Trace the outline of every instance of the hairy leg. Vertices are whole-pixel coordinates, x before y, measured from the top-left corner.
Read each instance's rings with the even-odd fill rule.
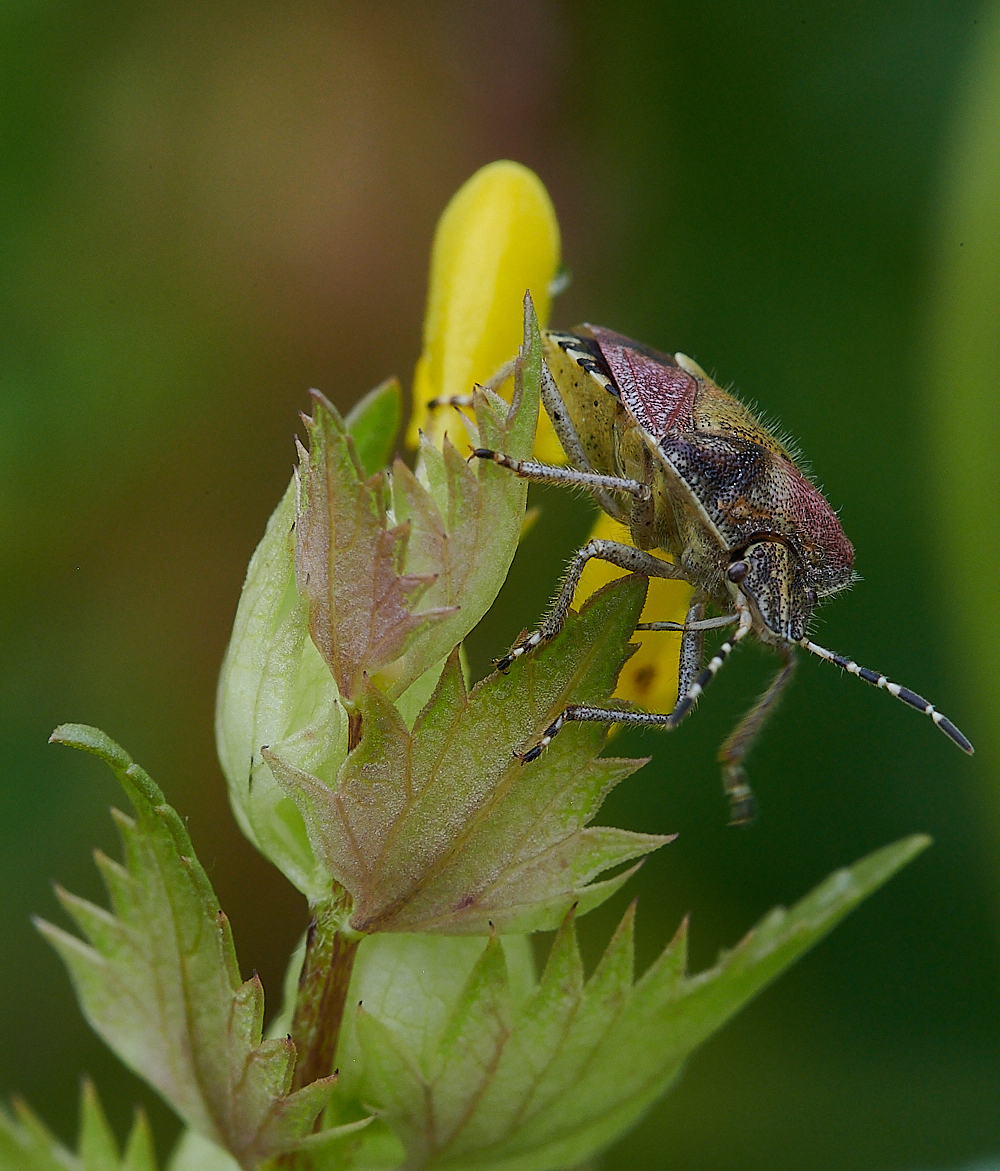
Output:
[[[723,788],[730,802],[730,824],[737,825],[752,821],[756,813],[756,802],[743,767],[742,762],[765,723],[772,714],[781,695],[793,676],[796,665],[794,646],[785,646],[779,650],[785,662],[767,688],[719,749],[717,759],[723,766]]]
[[[496,665],[499,671],[506,671],[516,659],[533,650],[556,635],[565,623],[577,587],[587,562],[594,558],[605,560],[625,570],[642,575],[673,579],[688,580],[682,569],[631,546],[604,539],[593,538],[572,559],[559,593],[546,617],[538,629],[515,645]]]

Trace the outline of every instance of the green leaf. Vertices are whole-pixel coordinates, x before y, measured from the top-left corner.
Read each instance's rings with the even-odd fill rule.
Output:
[[[124,1157],[119,1156],[118,1146],[92,1083],[84,1079],[81,1091],[80,1129],[77,1156],[64,1148],[23,1102],[15,1101],[13,1117],[0,1107],[0,1171],[157,1171],[151,1136],[145,1114],[138,1109]]]
[[[370,685],[361,704],[363,737],[331,786],[267,751],[265,757],[302,812],[314,851],[355,901],[349,925],[360,931],[412,931],[479,934],[541,930],[556,927],[572,904],[582,912],[596,906],[622,885],[632,871],[594,883],[603,871],[647,854],[671,839],[589,825],[610,789],[646,762],[598,758],[608,730],[599,724],[569,724],[538,760],[526,766],[513,754],[533,742],[568,703],[603,703],[611,693],[645,595],[645,579],[629,577],[593,596],[580,615],[572,615],[560,635],[539,653],[518,661],[507,676],[492,675],[467,695],[457,654],[450,658],[433,697],[410,732],[391,703]]]
[[[623,1134],[671,1083],[692,1051],[862,900],[929,844],[927,837],[913,836],[877,851],[847,869],[836,872],[789,911],[775,909],[713,968],[694,976],[686,975],[686,923],[640,981],[632,983],[632,931],[634,907],[629,909],[594,973],[585,982],[571,912],[560,929],[538,988],[524,1003],[512,996],[507,968],[497,938],[492,938],[433,1040],[418,1050],[391,1021],[383,1020],[367,1005],[359,1009],[357,1025],[365,1060],[366,1096],[404,1143],[407,1167],[539,1171],[575,1166]]]
[[[299,594],[307,600],[311,638],[333,674],[343,701],[354,701],[362,688],[365,677],[377,674],[400,657],[410,636],[422,625],[444,616],[434,607],[418,611],[415,606],[434,579],[433,575],[402,572],[410,525],[391,525],[386,510],[386,486],[383,472],[366,479],[353,442],[337,410],[315,390],[313,416],[306,419],[309,437],[309,452],[300,449],[301,498],[296,517],[296,578]]]
[[[481,618],[498,593],[515,552],[524,515],[527,484],[486,460],[471,467],[446,439],[442,451],[423,441],[416,475],[397,459],[390,477],[380,471],[369,477],[346,425],[331,404],[315,391],[316,409],[308,424],[310,450],[300,452],[301,497],[296,520],[296,577],[299,592],[308,602],[311,637],[334,675],[342,698],[350,703],[360,698],[366,675],[393,698],[402,695],[413,682],[440,663]],[[525,340],[515,373],[516,389],[512,407],[491,392],[474,391],[479,441],[523,458],[530,456],[538,410],[542,347],[531,301],[526,302]]]
[[[83,1165],[74,1155],[64,1148],[23,1101],[15,1099],[13,1103],[14,1113],[10,1114],[0,1105],[0,1171],[83,1171]]]
[[[295,1059],[294,1045],[287,1039],[262,1040],[263,990],[256,975],[242,983],[228,922],[197,859],[183,823],[151,779],[115,743],[97,729],[64,724],[51,739],[95,753],[114,770],[135,811],[135,819],[113,810],[124,846],[125,866],[96,854],[113,906],[112,913],[59,889],[59,899],[90,944],[40,920],[37,926],[66,962],[84,1013],[93,1028],[129,1067],[147,1080],[195,1131],[228,1150],[244,1168],[252,1168],[271,1154],[295,1147],[306,1137],[333,1089],[330,1078],[288,1095]],[[94,1150],[99,1150],[100,1128],[93,1120],[88,1125]]]
[[[345,419],[346,428],[353,438],[358,458],[365,475],[372,476],[388,464],[392,455],[402,416],[402,393],[398,379],[387,380],[371,391],[356,404]]]
[[[180,1137],[167,1166],[167,1171],[239,1171],[239,1166],[226,1152],[193,1131],[188,1130]]]
[[[314,904],[329,894],[329,882],[312,853],[300,814],[266,768],[259,750],[265,744],[275,747],[300,767],[332,777],[347,753],[347,721],[333,677],[308,634],[308,607],[297,595],[294,573],[295,482],[291,482],[250,562],[219,683],[216,716],[217,746],[233,809],[243,834]],[[365,472],[374,472],[390,458],[399,424],[400,398],[398,383],[388,382],[369,393],[353,409],[345,422],[355,441]]]
[[[411,527],[406,563],[408,572],[433,575],[434,581],[423,597],[423,604],[451,612],[416,631],[385,690],[395,699],[422,673],[445,658],[477,624],[495,600],[515,554],[525,518],[527,483],[489,461],[478,461],[472,467],[445,437],[441,451],[421,436],[416,475],[398,460],[392,476],[392,499],[397,521],[409,520]],[[539,327],[529,295],[524,298],[524,338],[515,368],[515,393],[510,407],[497,395],[474,387],[475,426],[467,421],[466,429],[477,434],[477,444],[523,459],[532,457],[539,406],[542,356]]]
[[[323,774],[329,768],[334,774],[347,752],[347,722],[333,678],[308,635],[308,609],[296,594],[294,578],[295,486],[292,482],[270,520],[249,567],[220,678],[216,714],[217,747],[234,813],[244,835],[314,903],[329,892],[329,880],[314,856],[299,811],[275,781],[260,754],[261,745],[281,746],[282,753],[301,767]]]

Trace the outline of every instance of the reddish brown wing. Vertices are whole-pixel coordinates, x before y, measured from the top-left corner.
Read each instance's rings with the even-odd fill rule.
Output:
[[[604,359],[620,391],[622,403],[645,430],[658,439],[668,434],[687,431],[691,428],[698,383],[694,377],[679,367],[673,358],[600,326],[586,325],[586,329],[597,343]]]

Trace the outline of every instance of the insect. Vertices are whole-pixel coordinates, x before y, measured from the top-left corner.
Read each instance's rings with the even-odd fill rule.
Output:
[[[565,467],[515,460],[502,453],[477,447],[472,456],[493,461],[529,481],[569,484],[589,490],[603,509],[629,527],[634,546],[593,538],[573,557],[558,596],[538,629],[518,642],[496,665],[500,672],[553,637],[564,624],[585,564],[596,557],[638,574],[686,580],[695,588],[685,623],[645,622],[636,629],[682,633],[677,701],[670,714],[575,705],[566,708],[521,759],[526,763],[537,758],[568,721],[589,721],[675,728],[692,710],[735,646],[749,634],[776,650],[783,662],[774,679],[718,751],[733,825],[749,822],[755,814],[755,800],[743,766],[744,758],[794,673],[796,648],[801,647],[922,711],[957,745],[971,755],[974,747],[955,725],[918,694],[808,639],[808,623],[819,602],[852,584],[854,551],[829,503],[798,465],[796,457],[748,408],[718,386],[687,355],[666,355],[603,327],[584,324],[568,332],[548,331],[543,334],[542,400],[570,463]],[[735,626],[734,630],[703,667],[705,630]],[[655,548],[671,555],[671,563],[653,555]],[[705,618],[709,605],[720,615]]]

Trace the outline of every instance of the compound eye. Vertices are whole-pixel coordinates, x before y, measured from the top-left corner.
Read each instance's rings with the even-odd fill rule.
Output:
[[[818,603],[818,595],[815,589],[810,589],[807,593],[807,598],[811,607],[815,607]]]
[[[728,567],[727,574],[728,579],[734,583],[740,583],[745,579],[749,572],[749,565],[744,560],[739,560],[734,562]]]

